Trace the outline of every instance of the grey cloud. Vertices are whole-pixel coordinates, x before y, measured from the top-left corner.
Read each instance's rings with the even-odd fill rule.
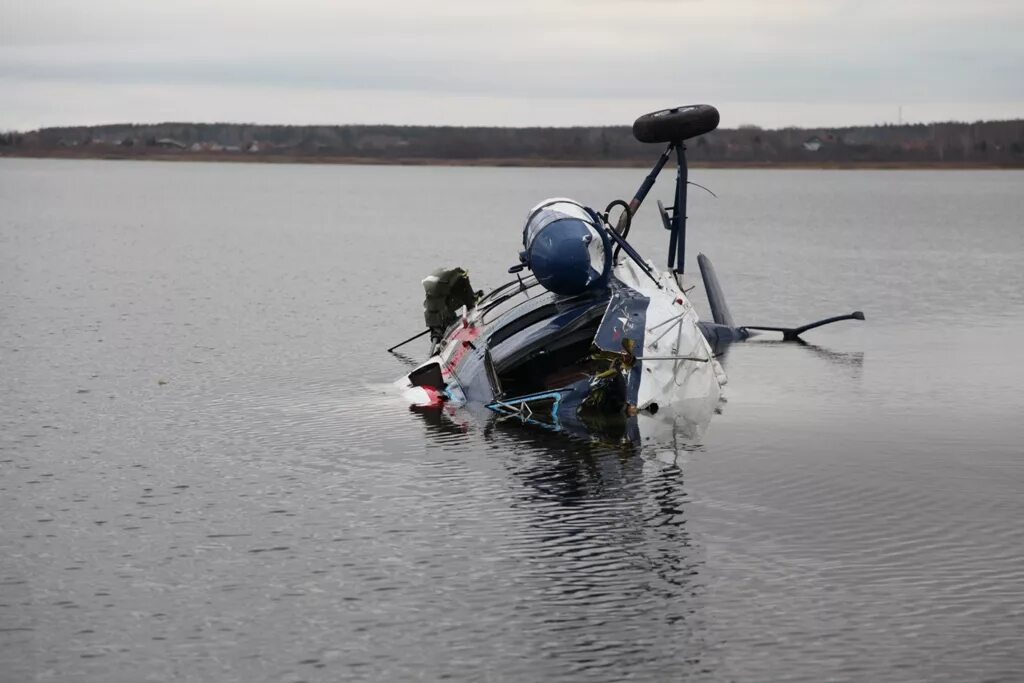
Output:
[[[0,76],[16,98],[19,83],[136,86],[260,87],[291,91],[307,89],[557,101],[584,100],[692,99],[755,102],[812,102],[846,104],[907,102],[1019,102],[1024,99],[1024,40],[1024,4],[1002,0],[948,1],[798,0],[782,3],[759,0],[708,1],[521,0],[515,4],[442,0],[426,3],[385,0],[369,3],[294,0],[288,3],[248,0],[122,2],[114,0],[0,0]]]
[[[891,54],[867,59],[846,54],[801,54],[735,53],[706,64],[684,57],[670,60],[651,56],[622,58],[616,55],[551,57],[540,55],[519,57],[493,56],[486,60],[424,55],[414,61],[390,51],[335,50],[312,54],[221,52],[174,59],[126,50],[116,58],[47,58],[8,54],[0,64],[0,76],[19,79],[120,83],[237,84],[377,90],[417,90],[467,94],[587,97],[599,92],[627,97],[652,96],[670,89],[721,97],[774,100],[890,98],[897,93],[902,98],[927,100],[939,91],[950,97],[1020,98],[1024,93],[1024,80],[1019,78],[1018,61],[968,50],[924,52],[924,65],[917,59],[895,59]]]

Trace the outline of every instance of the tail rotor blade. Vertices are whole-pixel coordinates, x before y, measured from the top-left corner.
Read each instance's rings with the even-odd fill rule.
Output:
[[[856,311],[850,314],[836,316],[824,319],[795,328],[790,328],[766,326],[745,326],[742,328],[746,330],[769,331],[782,332],[784,341],[794,341],[799,340],[800,335],[810,330],[829,324],[846,320],[866,320],[863,311]]]

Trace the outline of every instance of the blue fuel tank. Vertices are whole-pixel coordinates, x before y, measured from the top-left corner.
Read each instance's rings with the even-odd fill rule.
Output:
[[[530,213],[523,231],[524,250],[519,257],[525,266],[531,269],[541,285],[553,293],[564,295],[578,295],[587,291],[607,286],[612,260],[611,243],[604,230],[595,224],[595,220],[583,206],[570,199],[557,198],[546,200],[535,207]]]

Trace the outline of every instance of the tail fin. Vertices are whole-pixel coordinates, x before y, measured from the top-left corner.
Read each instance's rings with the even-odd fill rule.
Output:
[[[714,322],[732,328],[735,324],[710,259],[701,253],[697,258]]]

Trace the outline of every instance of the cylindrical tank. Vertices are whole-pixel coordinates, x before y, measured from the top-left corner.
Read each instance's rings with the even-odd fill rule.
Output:
[[[606,286],[612,258],[609,239],[602,229],[596,225],[593,217],[582,205],[570,199],[556,198],[539,203],[530,213],[523,231],[524,252],[520,255],[522,262],[533,271],[539,283],[551,292],[564,295],[578,295],[592,289]]]

